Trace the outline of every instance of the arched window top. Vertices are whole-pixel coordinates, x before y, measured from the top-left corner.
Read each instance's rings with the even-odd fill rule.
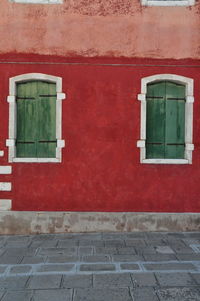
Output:
[[[147,84],[159,81],[165,80],[172,81],[177,83],[184,84],[186,87],[186,95],[191,96],[193,95],[193,79],[186,77],[178,75],[172,74],[158,74],[154,75],[142,78],[141,83],[141,92],[142,94],[146,94],[147,92]]]
[[[61,93],[62,91],[62,79],[63,78],[54,76],[41,73],[28,73],[24,74],[18,75],[9,79],[9,95],[13,95],[14,97],[16,94],[16,84],[21,82],[25,82],[33,80],[47,81],[48,82],[56,83],[56,91],[57,93]]]

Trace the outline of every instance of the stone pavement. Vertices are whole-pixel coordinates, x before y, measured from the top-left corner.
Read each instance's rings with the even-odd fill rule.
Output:
[[[17,236],[0,236],[0,301],[130,301],[200,301],[200,233],[175,233],[137,232],[135,233],[88,233]]]

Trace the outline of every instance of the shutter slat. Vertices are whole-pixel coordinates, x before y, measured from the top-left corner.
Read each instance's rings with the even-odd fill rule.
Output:
[[[170,82],[166,82],[166,119],[167,123],[166,128],[166,135],[165,142],[166,140],[165,153],[165,158],[184,158],[185,128],[185,102],[184,98],[185,90],[185,86]],[[171,145],[175,143],[177,145]]]
[[[163,158],[164,154],[164,144],[165,122],[165,103],[164,99],[165,87],[165,82],[157,83],[156,84],[148,85],[147,90],[147,111],[146,134],[146,158]]]
[[[39,105],[39,124],[38,152],[38,157],[55,157],[56,143],[56,127],[55,129],[56,123],[56,97],[51,95],[56,95],[56,85],[53,83],[38,82],[38,95],[42,95],[43,96],[38,99]],[[45,141],[43,142],[39,142],[40,141]],[[50,142],[53,141],[55,142]]]

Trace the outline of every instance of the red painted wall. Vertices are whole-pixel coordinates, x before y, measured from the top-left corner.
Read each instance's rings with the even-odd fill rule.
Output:
[[[5,142],[8,137],[8,104],[6,100],[8,93],[8,81],[10,77],[25,73],[38,72],[63,77],[63,90],[67,95],[67,99],[63,101],[63,138],[66,142],[66,146],[63,150],[63,163],[13,163],[13,175],[2,176],[2,181],[11,181],[13,185],[12,193],[2,192],[0,198],[12,198],[13,210],[32,210],[95,211],[145,211],[168,212],[200,212],[199,188],[200,178],[200,108],[199,104],[200,86],[200,65],[198,61],[140,60],[134,59],[127,61],[122,59],[116,60],[105,59],[89,60],[80,59],[78,65],[63,64],[68,61],[61,58],[52,58],[52,62],[57,60],[58,64],[29,64],[5,63],[5,57],[0,63],[0,89],[1,93],[0,104],[0,149],[5,150],[5,156],[0,159],[0,165],[8,164]],[[190,77],[194,79],[195,88],[194,93],[195,98],[194,109],[194,140],[193,165],[147,165],[139,163],[139,150],[135,145],[140,136],[140,103],[137,99],[137,95],[140,91],[141,78],[160,73],[170,73]],[[122,65],[101,65],[101,63],[122,63]],[[77,59],[70,62],[78,62]]]

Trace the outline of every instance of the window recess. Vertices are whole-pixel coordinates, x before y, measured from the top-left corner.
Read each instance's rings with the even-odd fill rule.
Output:
[[[62,101],[65,97],[65,94],[60,92],[62,84],[61,78],[40,74],[25,74],[10,79],[10,94],[15,94],[8,97],[10,115],[9,120],[9,138],[7,141],[7,145],[9,148],[9,162],[61,162],[61,150],[64,145],[64,140],[61,139],[61,111]]]
[[[157,75],[142,79],[142,93],[138,95],[138,98],[141,102],[141,138],[137,143],[137,145],[140,149],[140,159],[141,163],[185,164],[192,163],[192,152],[194,148],[192,141],[192,126],[193,104],[193,80],[187,78],[174,75]]]

